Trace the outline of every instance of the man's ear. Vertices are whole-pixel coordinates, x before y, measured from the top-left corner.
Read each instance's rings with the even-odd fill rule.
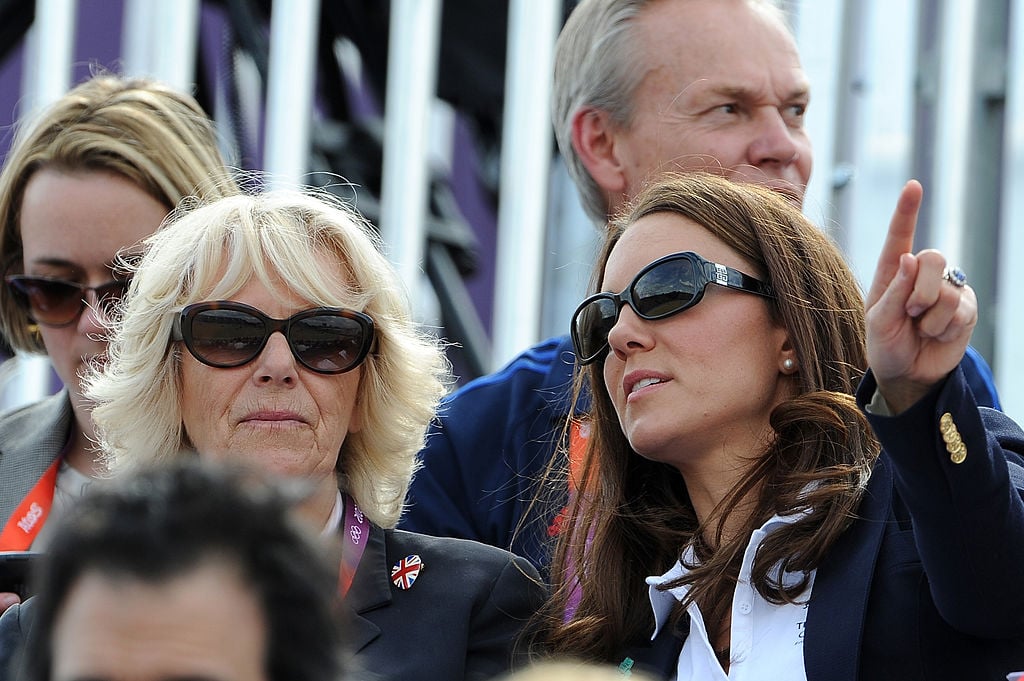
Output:
[[[616,152],[617,132],[607,112],[591,107],[584,107],[576,111],[572,121],[572,143],[577,154],[594,181],[607,193],[612,195],[625,193],[627,186],[627,180],[622,163]]]

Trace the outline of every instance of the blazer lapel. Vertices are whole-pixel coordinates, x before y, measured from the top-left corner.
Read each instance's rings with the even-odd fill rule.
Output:
[[[345,634],[353,652],[357,653],[378,637],[381,632],[379,627],[364,615],[372,610],[389,605],[391,601],[389,574],[386,562],[386,532],[375,525],[371,525],[370,536],[359,564],[350,589],[344,601],[349,611],[349,627]]]
[[[891,503],[893,475],[885,458],[880,458],[875,466],[855,521],[837,541],[816,573],[805,628],[804,660],[808,681],[854,681],[858,678],[862,636],[868,597]]]

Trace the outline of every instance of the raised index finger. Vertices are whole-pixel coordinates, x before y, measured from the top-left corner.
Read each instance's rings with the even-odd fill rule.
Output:
[[[901,191],[895,210],[891,219],[887,235],[880,254],[871,286],[867,298],[867,306],[871,307],[880,298],[899,269],[900,256],[913,251],[913,241],[919,210],[922,202],[923,188],[917,180],[909,180]]]

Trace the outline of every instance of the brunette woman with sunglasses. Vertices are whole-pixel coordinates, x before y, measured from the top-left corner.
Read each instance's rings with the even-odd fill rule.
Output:
[[[127,286],[126,274],[114,268],[119,254],[128,254],[153,231],[182,198],[200,191],[211,198],[237,192],[225,169],[211,121],[193,98],[156,82],[99,75],[71,90],[32,121],[22,124],[0,174],[0,252],[6,280],[0,290],[0,329],[10,345],[19,352],[47,354],[64,387],[58,394],[0,417],[0,551],[40,550],[45,547],[48,521],[62,512],[98,470],[90,407],[80,388],[80,376],[90,363],[103,361],[107,345],[102,338],[109,310],[119,301]],[[19,599],[13,594],[1,594],[0,611]]]
[[[676,681],[764,678],[838,680],[1003,678],[1024,663],[1024,432],[1005,415],[976,405],[959,365],[977,317],[974,292],[938,251],[911,252],[921,187],[912,181],[903,191],[864,310],[860,289],[837,248],[793,206],[764,189],[703,175],[669,176],[648,187],[609,229],[589,296],[573,315],[571,330],[579,365],[577,387],[590,389],[589,442],[554,561],[555,595],[543,614],[538,642],[550,653],[575,655],[649,671]]]
[[[312,530],[339,544],[338,592],[351,616],[349,641],[360,665],[379,679],[489,679],[510,669],[516,635],[545,597],[535,569],[524,559],[480,543],[394,531],[427,427],[448,381],[448,367],[438,340],[416,327],[399,276],[380,251],[377,235],[352,209],[325,196],[286,191],[230,197],[177,214],[146,242],[147,250],[135,270],[123,313],[115,320],[107,365],[90,379],[87,395],[95,401],[94,417],[106,461],[114,475],[143,464],[189,456],[244,464],[297,483],[309,492],[298,509]]]

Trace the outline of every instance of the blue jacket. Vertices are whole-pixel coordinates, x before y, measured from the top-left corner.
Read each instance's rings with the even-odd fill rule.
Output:
[[[536,491],[536,483],[550,461],[570,407],[574,357],[569,337],[551,339],[527,350],[498,372],[470,382],[444,400],[421,455],[423,466],[415,475],[407,497],[408,508],[398,527],[434,535],[470,538],[503,548],[530,559],[540,569],[548,563],[547,541],[550,518],[530,518],[522,531],[515,531]]]
[[[1024,669],[1024,431],[1001,412],[978,407],[959,370],[937,391],[895,418],[867,415],[883,447],[853,525],[842,535],[817,570],[807,614],[804,658],[808,681],[1003,680],[1008,672]],[[667,626],[652,643],[624,651],[636,667],[663,679],[673,675],[683,640]],[[948,413],[966,449],[966,459],[955,465],[940,431],[940,420]],[[875,383],[869,372],[857,394],[862,407],[874,395]]]
[[[408,495],[409,508],[399,524],[400,528],[428,534],[472,539],[503,548],[530,559],[542,572],[548,563],[550,517],[524,517],[537,489],[536,484],[551,459],[569,411],[574,357],[570,337],[564,336],[542,342],[521,354],[499,372],[471,381],[446,399],[421,455],[423,466],[414,479]],[[978,404],[1000,408],[990,369],[977,352],[969,348],[962,365]]]

